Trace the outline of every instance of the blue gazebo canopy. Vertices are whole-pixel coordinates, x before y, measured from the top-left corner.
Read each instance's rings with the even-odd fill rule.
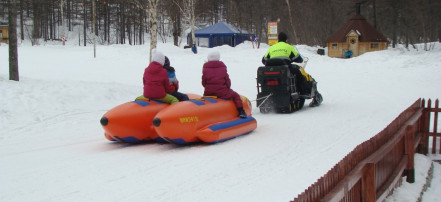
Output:
[[[246,31],[224,22],[220,22],[215,24],[195,31],[196,43],[197,46],[203,46],[210,47],[220,46],[226,44],[234,47],[239,44],[246,40],[253,40],[249,37],[255,38],[253,34],[250,34]],[[189,38],[186,39],[189,41]]]

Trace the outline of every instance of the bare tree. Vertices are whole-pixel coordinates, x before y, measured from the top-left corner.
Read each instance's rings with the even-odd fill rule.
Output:
[[[149,5],[149,10],[150,28],[150,50],[150,54],[149,58],[151,62],[152,56],[152,50],[156,48],[157,44],[157,9],[159,0],[150,0],[148,1]]]
[[[65,0],[60,0],[60,4],[61,18],[61,22],[62,20],[61,24],[62,28],[61,39],[64,47],[65,43],[65,31],[64,16],[64,8]]]
[[[286,2],[288,10],[289,19],[291,27],[293,32],[294,38],[294,42],[298,42],[298,39],[295,27],[294,26],[292,14],[291,7],[289,1],[289,0],[284,1]]]
[[[43,20],[42,17],[42,11],[41,6],[42,2],[36,0],[32,2],[33,6],[33,21],[32,40],[32,45],[38,45],[38,42],[41,37],[41,21]]]
[[[168,18],[172,25],[171,31],[173,39],[173,42],[175,46],[179,46],[179,38],[181,31],[181,15],[180,2],[175,0],[171,1],[167,1],[163,4],[167,13]]]
[[[192,47],[195,46],[196,46],[195,28],[195,23],[196,19],[195,14],[195,4],[197,0],[184,0],[184,10],[188,11],[189,18],[190,22],[191,34],[191,38],[192,44],[188,44],[191,45]]]
[[[83,0],[83,42],[85,47],[88,44],[86,43],[87,37],[87,17],[86,0]]]
[[[19,11],[21,32],[31,39],[33,45],[37,45],[40,39],[56,39],[63,36],[62,30],[64,22],[69,31],[81,29],[84,24],[84,45],[93,41],[86,35],[91,33],[90,27],[95,16],[97,23],[94,27],[99,40],[103,43],[125,43],[127,36],[130,44],[142,44],[146,33],[150,34],[152,48],[156,47],[156,39],[159,34],[164,42],[169,36],[173,36],[174,44],[179,46],[183,39],[187,39],[186,32],[191,29],[190,46],[196,43],[194,35],[195,27],[208,25],[223,21],[232,24],[259,36],[263,41],[266,37],[267,31],[267,23],[279,19],[278,29],[287,33],[293,42],[310,45],[323,45],[325,40],[352,17],[356,13],[354,8],[357,3],[361,4],[361,14],[382,33],[387,37],[391,44],[404,43],[408,44],[427,43],[440,40],[441,1],[427,0],[321,0],[286,0],[279,3],[269,3],[265,0],[119,0],[95,0],[97,8],[96,15],[91,15],[91,0],[20,0]],[[6,19],[7,13],[6,6],[0,6],[0,17]],[[0,2],[9,2],[9,0],[1,0]]]
[[[95,7],[95,0],[91,0],[92,2],[92,19],[93,17],[92,24],[93,40],[94,56],[95,59],[96,57],[96,28],[95,11],[96,10]]]
[[[17,0],[9,0],[9,6],[8,10],[9,20],[9,29],[8,33],[9,37],[9,78],[10,80],[19,81],[18,61],[17,40],[17,15],[16,6]]]
[[[158,4],[160,0],[148,0],[147,5],[144,0],[133,0],[132,2],[139,8],[148,11],[149,15],[149,19],[150,41],[150,47],[149,60],[151,63],[152,57],[152,50],[156,48],[157,46],[157,36],[158,26],[157,24]]]
[[[20,31],[21,39],[23,42],[24,38],[24,22],[23,9],[24,11],[23,6],[23,0],[20,0],[20,10],[19,8],[20,14]]]

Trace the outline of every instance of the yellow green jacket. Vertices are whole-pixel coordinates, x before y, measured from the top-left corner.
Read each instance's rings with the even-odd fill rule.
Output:
[[[278,58],[285,59],[289,60],[290,64],[292,62],[296,62],[300,63],[303,62],[303,58],[299,55],[298,51],[291,45],[285,42],[278,42],[270,47],[266,53],[262,60],[262,63],[265,64],[267,59],[274,58]]]

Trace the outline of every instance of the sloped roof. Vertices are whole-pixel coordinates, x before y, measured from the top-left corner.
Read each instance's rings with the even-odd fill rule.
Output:
[[[195,31],[195,34],[235,34],[239,33],[244,34],[248,34],[248,32],[246,31],[229,24],[222,22],[220,22],[213,25],[200,29]]]
[[[377,30],[370,24],[367,21],[364,17],[358,14],[354,16],[349,20],[349,21],[336,32],[327,39],[326,38],[326,43],[337,42],[346,42],[346,35],[352,30],[359,33],[359,41],[362,42],[387,42],[387,39]]]

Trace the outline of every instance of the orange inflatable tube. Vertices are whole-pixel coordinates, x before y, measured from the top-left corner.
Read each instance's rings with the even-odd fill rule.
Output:
[[[238,136],[246,134],[254,130],[257,126],[257,121],[251,115],[251,103],[246,97],[242,96],[242,100],[244,104],[244,109],[249,117],[239,119],[237,110],[232,100],[227,100],[210,97],[203,97],[200,99],[191,100],[174,104],[164,109],[157,113],[153,121],[154,128],[160,137],[170,142],[177,144],[188,144],[198,142],[214,143],[227,140]]]
[[[170,106],[169,104],[141,97],[139,97],[134,101],[128,102],[117,106],[105,113],[101,118],[100,122],[105,132],[104,135],[108,140],[129,143],[136,143],[148,141],[167,142],[159,136],[152,125],[153,119],[158,112]],[[192,99],[196,99],[202,97],[194,94],[187,94]]]
[[[122,142],[135,143],[154,140],[160,142],[164,140],[158,136],[151,124],[155,115],[161,110],[169,106],[169,104],[152,100],[134,100],[136,101],[129,102],[119,105],[105,113],[101,119],[100,122],[105,132],[105,136],[108,140]]]

